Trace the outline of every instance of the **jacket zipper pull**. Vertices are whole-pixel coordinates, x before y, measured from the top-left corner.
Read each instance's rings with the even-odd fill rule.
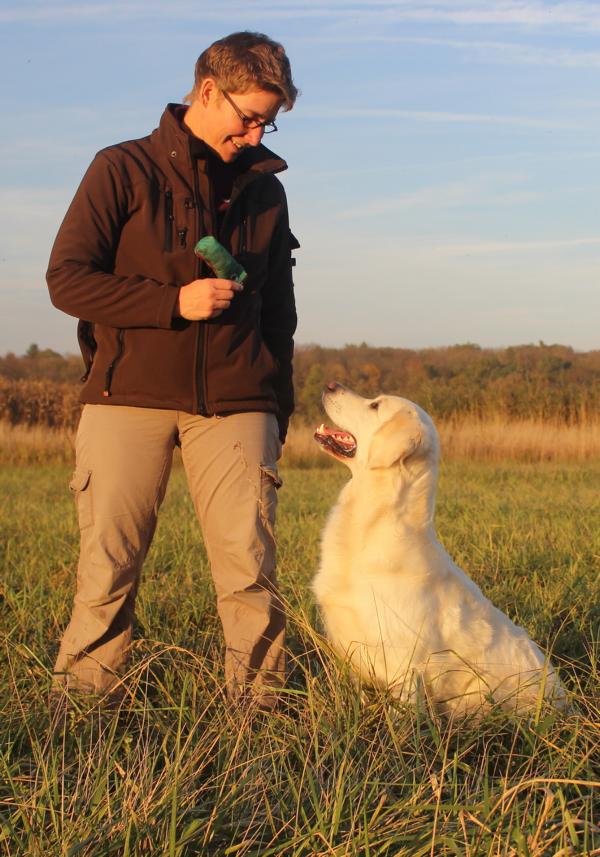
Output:
[[[172,249],[172,228],[174,219],[173,208],[173,196],[172,191],[169,189],[165,191],[165,224],[164,247],[165,252],[170,252]]]
[[[177,233],[179,244],[180,247],[185,248],[186,246],[186,241],[187,231],[189,230],[185,227],[178,230]]]

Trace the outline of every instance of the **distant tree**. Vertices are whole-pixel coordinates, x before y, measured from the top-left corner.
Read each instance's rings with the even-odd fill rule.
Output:
[[[77,382],[82,375],[82,358],[77,355],[62,355],[50,348],[40,349],[36,343],[32,343],[24,355],[18,356],[11,352],[0,358],[0,376],[13,379],[49,380],[59,382]]]
[[[317,421],[322,413],[321,396],[326,382],[323,368],[320,363],[315,363],[309,369],[298,397],[301,412],[304,418],[309,421]]]

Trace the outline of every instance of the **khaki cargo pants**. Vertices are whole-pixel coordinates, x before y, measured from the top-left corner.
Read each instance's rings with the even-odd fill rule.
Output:
[[[100,405],[85,405],[76,441],[76,468],[71,484],[77,503],[81,542],[76,592],[71,620],[64,634],[55,667],[54,686],[94,692],[110,690],[124,670],[131,641],[135,601],[142,565],[154,532],[159,508],[165,495],[175,445],[179,442],[189,487],[209,558],[226,645],[225,673],[228,696],[236,700],[246,689],[267,705],[272,701],[269,690],[283,684],[285,620],[276,585],[274,527],[279,481],[276,464],[281,452],[275,415],[254,412],[218,417],[204,417],[170,410]]]

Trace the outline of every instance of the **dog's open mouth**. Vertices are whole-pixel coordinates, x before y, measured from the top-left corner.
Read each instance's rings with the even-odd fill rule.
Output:
[[[347,432],[336,429],[332,429],[322,424],[314,431],[314,438],[323,448],[331,452],[335,455],[346,457],[352,457],[356,454],[357,442],[353,435]]]

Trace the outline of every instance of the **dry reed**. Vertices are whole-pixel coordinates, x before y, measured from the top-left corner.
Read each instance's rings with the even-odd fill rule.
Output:
[[[438,422],[443,459],[456,459],[542,461],[585,461],[600,458],[600,420],[592,420],[572,425],[556,422],[529,419],[509,420],[500,417],[484,419],[466,417]],[[0,420],[0,461],[17,463],[55,461],[73,461],[74,431],[64,428],[55,429],[40,425],[34,426],[14,425]],[[320,451],[313,438],[314,428],[305,424],[292,423],[284,450],[283,463],[291,467],[306,468],[331,466],[334,460]]]
[[[3,419],[0,423],[0,463],[43,463],[49,461],[72,461],[74,457],[74,431],[66,428],[55,429],[42,425],[12,425]]]
[[[452,458],[473,458],[489,460],[508,459],[512,460],[541,461],[561,460],[584,461],[600,457],[600,419],[594,419],[574,424],[567,424],[558,421],[527,419],[513,420],[497,417],[485,419],[461,418],[442,422],[438,425],[443,455]]]
[[[510,420],[501,417],[487,418],[462,417],[457,419],[437,421],[443,458],[454,459],[542,461],[582,461],[600,458],[600,420],[591,420],[571,425],[565,423],[530,419]],[[285,463],[298,467],[323,466],[332,463],[332,459],[319,451],[313,439],[314,428],[306,425],[292,425],[284,454]]]

